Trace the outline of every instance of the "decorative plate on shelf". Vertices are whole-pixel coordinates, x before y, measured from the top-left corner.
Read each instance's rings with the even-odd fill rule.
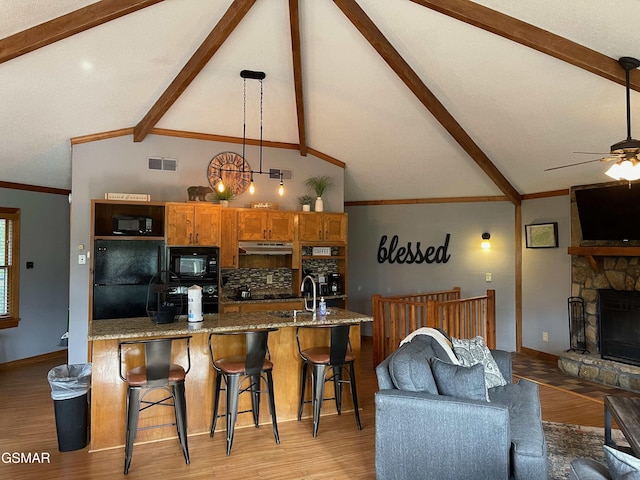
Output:
[[[248,162],[239,154],[232,152],[223,152],[213,157],[209,163],[207,170],[207,176],[209,183],[214,190],[218,183],[221,177],[226,188],[228,188],[236,195],[242,193],[248,188],[251,178],[251,168]]]

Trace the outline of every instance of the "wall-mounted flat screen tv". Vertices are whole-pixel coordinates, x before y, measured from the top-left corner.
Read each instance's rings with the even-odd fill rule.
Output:
[[[594,188],[576,189],[575,195],[582,232],[583,240],[610,240],[625,241],[640,240],[640,184],[632,184],[631,187],[627,184]]]

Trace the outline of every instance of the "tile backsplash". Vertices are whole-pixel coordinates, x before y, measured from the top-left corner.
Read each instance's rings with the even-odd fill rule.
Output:
[[[292,273],[291,269],[287,268],[267,269],[263,268],[241,268],[239,269],[223,269],[221,273],[223,281],[223,294],[234,293],[239,287],[249,286],[254,293],[266,292],[273,293],[292,293]],[[272,284],[267,284],[267,276],[272,274],[273,280]]]

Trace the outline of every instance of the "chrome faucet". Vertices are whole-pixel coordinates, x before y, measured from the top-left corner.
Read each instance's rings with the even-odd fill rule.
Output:
[[[315,281],[312,276],[306,275],[303,279],[301,284],[300,291],[304,293],[304,287],[307,280],[311,281],[312,285],[313,297],[313,304],[312,308],[308,308],[307,297],[305,297],[305,310],[313,312],[315,315],[316,309],[316,285]]]

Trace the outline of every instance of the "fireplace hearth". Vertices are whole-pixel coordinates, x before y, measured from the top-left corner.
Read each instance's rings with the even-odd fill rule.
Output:
[[[640,366],[640,292],[608,289],[599,289],[598,294],[599,347],[601,358],[634,365]]]

